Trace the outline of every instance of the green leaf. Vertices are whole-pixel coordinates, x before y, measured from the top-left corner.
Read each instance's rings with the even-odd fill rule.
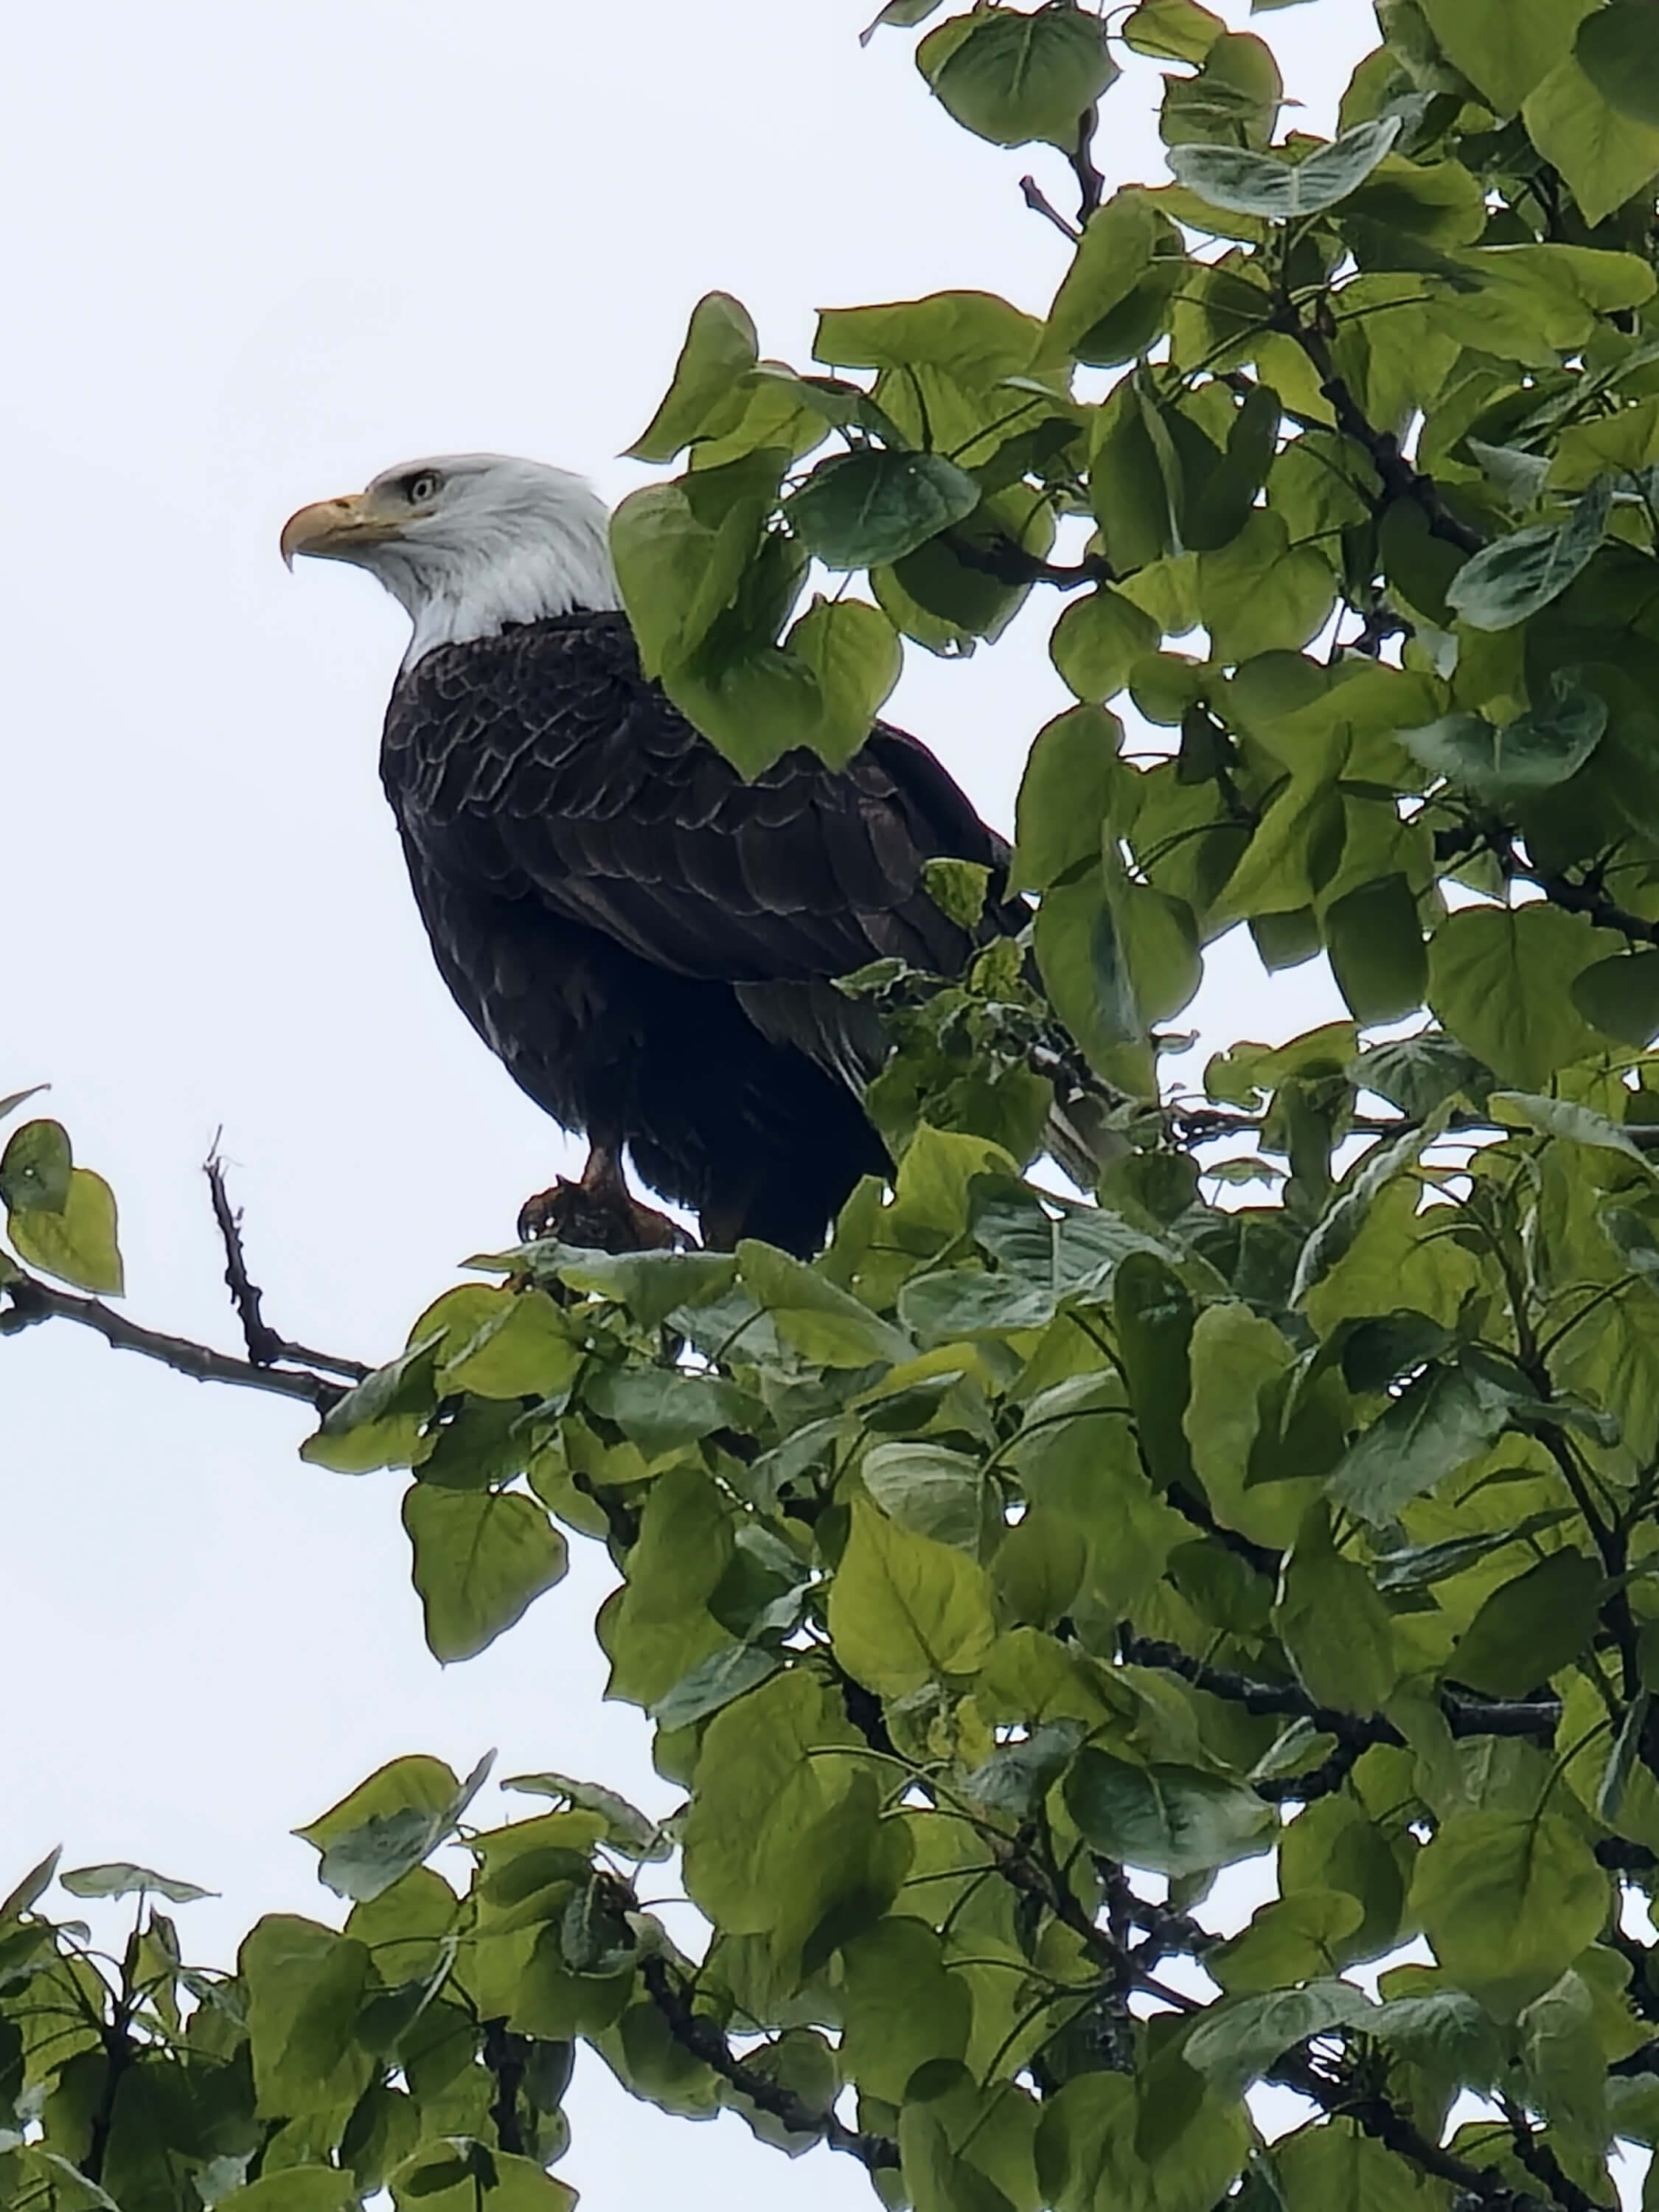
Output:
[[[1419,0],[1420,8],[1444,57],[1486,96],[1498,116],[1512,116],[1541,79],[1571,52],[1576,24],[1595,0]]]
[[[800,1850],[800,1839],[844,1794],[857,1767],[854,1758],[821,1756],[826,1746],[860,1747],[838,1692],[807,1668],[796,1666],[777,1674],[740,1702],[716,1713],[703,1734],[698,1755],[696,1784],[684,1835],[686,1891],[705,1914],[728,1934],[769,1933],[776,1923],[781,1889]]]
[[[1417,1376],[1376,1421],[1356,1437],[1328,1481],[1332,1503],[1379,1527],[1391,1523],[1411,1500],[1426,1495],[1494,1443],[1507,1424],[1509,1408],[1500,1397],[1478,1386],[1462,1368],[1436,1365]]]
[[[1142,0],[1123,21],[1120,34],[1130,50],[1157,58],[1201,64],[1213,44],[1228,28],[1224,20],[1194,0]]]
[[[1310,1889],[1277,1899],[1257,1909],[1248,1926],[1237,1936],[1206,1953],[1206,1966],[1231,1996],[1284,1990],[1288,1985],[1328,1974],[1346,1939],[1359,1929],[1366,1915],[1359,1899],[1344,1891]],[[1285,1733],[1294,1739],[1282,1760],[1271,1753],[1254,1769],[1252,1779],[1266,1778],[1265,1768],[1276,1774],[1297,1772],[1316,1747],[1330,1740],[1303,1720]]]
[[[1027,1737],[1001,1745],[986,1762],[974,1771],[962,1784],[962,1794],[986,1811],[1008,1814],[1021,1820],[1034,1814],[1054,1784],[1066,1770],[1086,1732],[1083,1722],[1063,1719],[1034,1729]]]
[[[39,1084],[0,1097],[0,1120],[5,1119],[29,1099],[44,1092],[51,1085]]]
[[[1230,2188],[1249,2151],[1249,2127],[1240,2100],[1206,2093],[1202,2081],[1177,2057],[1161,2057],[1158,2063],[1134,2075],[1091,2069],[1067,2080],[1044,2104],[1036,2140],[1037,2175],[1043,2204],[1058,2212],[1207,2212],[1229,2199]]]
[[[933,1929],[916,1919],[895,1915],[860,1934],[842,1952],[841,1995],[845,2022],[842,2058],[844,2073],[866,2094],[900,2102],[916,2069],[931,2062],[961,2057],[967,2049],[974,2003],[967,1978],[948,1972],[940,1940]]]
[[[1186,2061],[1217,2085],[1236,2094],[1269,2072],[1283,2053],[1309,2038],[1343,2027],[1368,2027],[1376,2009],[1361,1990],[1340,1980],[1320,1979],[1297,1989],[1277,1990],[1235,2000],[1210,2008],[1186,2036],[1182,2047]]]
[[[1365,1025],[1401,1020],[1421,1006],[1428,982],[1428,957],[1416,901],[1406,876],[1397,872],[1376,878],[1334,901],[1326,913],[1324,927],[1332,972],[1355,1020]]]
[[[662,1834],[662,1823],[654,1821],[619,1795],[601,1786],[550,1771],[502,1778],[499,1786],[504,1790],[557,1798],[572,1806],[600,1814],[606,1821],[606,1844],[638,1863],[659,1863],[672,1856],[673,1844]]]
[[[784,506],[793,527],[811,552],[830,567],[847,570],[871,568],[898,560],[972,513],[981,500],[981,488],[973,476],[939,453],[893,451],[867,447],[823,460]]]
[[[481,1286],[468,1286],[482,1317],[474,1331],[445,1345],[442,1381],[445,1392],[466,1391],[488,1399],[546,1398],[553,1396],[573,1381],[581,1364],[581,1348],[551,1297],[538,1289],[487,1291]]]
[[[24,1124],[14,1132],[0,1157],[0,1201],[13,1213],[32,1211],[61,1213],[70,1197],[73,1162],[70,1139],[59,1122],[41,1118]]]
[[[1461,1091],[1477,1100],[1490,1083],[1489,1072],[1455,1040],[1427,1031],[1413,1037],[1370,1048],[1351,1064],[1349,1073],[1359,1089],[1375,1091],[1414,1121],[1422,1121]]]
[[[1177,180],[1210,204],[1233,212],[1289,222],[1322,212],[1353,193],[1390,150],[1402,127],[1400,116],[1389,116],[1359,125],[1295,165],[1232,146],[1192,143],[1171,146],[1168,162]]]
[[[0,1925],[20,1919],[33,1910],[52,1881],[61,1857],[62,1848],[59,1844],[34,1866],[0,1903]]]
[[[176,1905],[193,1901],[218,1894],[189,1882],[174,1880],[129,1863],[109,1863],[64,1871],[58,1877],[61,1887],[73,1895],[88,1898],[118,1898],[129,1895],[160,1894]]]
[[[824,310],[820,316],[813,346],[814,357],[826,365],[904,371],[930,367],[944,370],[958,386],[973,390],[996,386],[1027,368],[1043,326],[1036,319],[998,296],[981,290],[939,292],[917,300],[852,308]],[[1008,394],[996,392],[996,415],[1008,412]]]
[[[1180,240],[1141,187],[1123,188],[1088,219],[1069,268],[1052,302],[1038,358],[1057,361],[1073,352],[1085,336],[1130,299],[1152,265],[1155,252],[1180,252]]]
[[[1364,2135],[1353,2122],[1342,2118],[1310,2125],[1274,2142],[1270,2155],[1277,2185],[1277,2202],[1292,2212],[1323,2212],[1323,2208],[1343,2207],[1343,2212],[1421,2212],[1425,2198],[1439,2203],[1438,2191],[1421,2179],[1399,2154]],[[1374,2012],[1364,2025],[1370,2027]]]
[[[931,1683],[976,1672],[989,1652],[996,1632],[990,1584],[983,1569],[955,1548],[902,1528],[872,1507],[855,1500],[852,1509],[852,1530],[828,1600],[830,1628],[839,1661],[854,1678],[884,1697],[902,1697]]]
[[[866,1452],[859,1469],[866,1488],[883,1512],[899,1525],[977,1557],[986,1534],[987,1491],[985,1476],[979,1460],[932,1442],[893,1440],[875,1444]]]
[[[1000,10],[975,17],[963,36],[957,19],[924,38],[917,52],[917,64],[942,104],[963,127],[996,144],[1013,147],[1040,139],[1068,151],[1078,144],[1084,117],[1119,73],[1107,49],[1100,21],[1063,0],[1027,14]]]
[[[325,2164],[289,2166],[265,2175],[217,2199],[216,2212],[351,2212],[360,2200],[352,2173]]]
[[[1597,1030],[1640,1048],[1648,1046],[1659,1034],[1659,950],[1613,956],[1584,969],[1571,981],[1571,996],[1576,1010]]]
[[[533,1600],[562,1579],[568,1565],[566,1541],[538,1501],[519,1493],[457,1492],[416,1483],[405,1492],[402,1517],[413,1549],[413,1580],[422,1599],[426,1640],[434,1656],[445,1663],[473,1656],[520,1618]]]
[[[428,1856],[452,1829],[487,1778],[495,1755],[488,1754],[463,1784],[446,1763],[425,1755],[408,1755],[386,1763],[315,1820],[293,1832],[314,1845],[321,1856],[318,1877],[338,1893],[361,1902],[376,1898]]]
[[[1217,659],[1233,664],[1273,650],[1300,651],[1322,628],[1335,599],[1335,580],[1328,564],[1311,546],[1292,546],[1284,517],[1268,508],[1252,508],[1237,536],[1225,548],[1198,556],[1199,606]]]
[[[1131,1252],[1117,1267],[1113,1289],[1113,1311],[1122,1370],[1138,1421],[1141,1452],[1152,1478],[1163,1487],[1192,1481],[1192,1459],[1182,1424],[1190,1390],[1189,1348],[1194,1325],[1194,1302],[1176,1273],[1162,1261],[1145,1252]]]
[[[1512,1091],[1493,1091],[1489,1104],[1500,1120],[1515,1118],[1547,1135],[1619,1154],[1651,1173],[1648,1157],[1621,1126],[1594,1109],[1567,1099]]]
[[[58,1211],[11,1210],[8,1217],[8,1232],[20,1260],[68,1284],[96,1295],[119,1295],[124,1288],[124,1273],[117,1240],[117,1204],[107,1183],[93,1171],[76,1167],[70,1170],[67,1195]]]
[[[1182,527],[1183,540],[1189,550],[1212,553],[1230,544],[1248,523],[1274,455],[1280,416],[1278,397],[1265,386],[1253,386],[1229,423],[1221,465],[1206,471],[1199,482],[1188,486]]]
[[[860,45],[867,45],[878,29],[888,25],[908,27],[921,22],[937,11],[944,0],[887,0],[887,3],[860,35]]]
[[[1460,568],[1446,590],[1446,600],[1467,624],[1478,630],[1499,631],[1515,627],[1557,599],[1589,563],[1604,536],[1611,508],[1612,479],[1601,477],[1580,496],[1571,520],[1562,526],[1536,526],[1500,538],[1480,550]]]
[[[1071,601],[1054,629],[1049,648],[1054,666],[1079,699],[1102,703],[1124,689],[1135,662],[1158,646],[1163,634],[1158,623],[1126,596],[1103,584],[1089,595]]]
[[[1115,759],[1122,741],[1122,726],[1115,714],[1083,704],[1056,716],[1040,731],[1027,761],[1016,806],[1017,842],[1009,875],[1012,890],[1046,890],[1082,862],[1097,856],[1116,774]]]
[[[1283,1568],[1273,1623],[1295,1671],[1311,1697],[1322,1705],[1366,1716],[1381,1709],[1399,1680],[1401,1665],[1390,1614],[1364,1567],[1340,1554],[1333,1543],[1328,1514],[1322,1504],[1310,1510]]]
[[[1585,922],[1540,902],[1517,908],[1469,907],[1448,915],[1431,939],[1428,1003],[1449,1031],[1504,1081],[1528,1092],[1541,1092],[1557,1070],[1598,1049],[1596,1040],[1573,1007],[1571,986],[1589,961],[1595,939]]]
[[[660,1251],[616,1255],[542,1242],[532,1245],[500,1263],[504,1266],[525,1265],[533,1273],[545,1268],[568,1287],[598,1295],[626,1307],[645,1330],[656,1329],[678,1306],[693,1307],[726,1294],[736,1278],[735,1255],[720,1253]]]
[[[646,673],[657,677],[687,670],[723,618],[737,631],[737,644],[756,650],[773,637],[793,602],[800,575],[786,576],[781,602],[744,606],[744,588],[762,574],[763,542],[789,454],[780,449],[763,449],[736,460],[633,492],[620,503],[611,519],[611,550]]]
[[[646,462],[667,463],[696,439],[706,434],[731,395],[738,380],[756,365],[758,346],[753,323],[742,304],[726,294],[713,291],[694,307],[671,387],[646,431],[628,451],[631,458]]]
[[[1095,1746],[1086,1746],[1077,1754],[1065,1781],[1065,1798],[1072,1817],[1092,1848],[1124,1863],[1175,1877],[1205,1873],[1260,1852],[1276,1823],[1271,1808],[1247,1788],[1199,1769],[1171,1765],[1134,1765]]]
[[[1451,1811],[1417,1860],[1409,1905],[1448,1975],[1502,2018],[1512,2018],[1521,2007],[1550,1986],[1601,1929],[1609,1905],[1609,1884],[1577,1829],[1565,1816],[1546,1810],[1525,1811]]]
[[[374,2066],[368,2052],[354,2048],[354,2034],[370,1970],[369,1953],[364,1944],[296,1916],[274,1915],[263,1918],[243,1942],[237,1963],[246,1993],[246,2021],[258,2110],[267,2116],[290,2118],[356,2100]]]
[[[1573,672],[1557,671],[1551,678],[1553,702],[1498,727],[1476,714],[1455,714],[1424,727],[1399,731],[1400,742],[1428,769],[1489,799],[1503,799],[1550,788],[1574,775],[1595,750],[1608,722],[1606,701],[1577,681]]]
[[[1659,167],[1659,129],[1626,115],[1603,96],[1576,58],[1569,58],[1554,69],[1527,99],[1522,112],[1528,134],[1541,155],[1562,173],[1587,222],[1598,224],[1648,185]]]
[[[742,1281],[757,1301],[771,1315],[781,1335],[805,1358],[825,1366],[854,1368],[878,1364],[897,1364],[913,1357],[916,1347],[907,1336],[817,1271],[766,1244],[746,1240],[738,1245],[737,1254]]]
[[[1565,1549],[1554,1553],[1499,1587],[1486,1598],[1446,1661],[1444,1671],[1451,1678],[1497,1698],[1516,1698],[1546,1680],[1585,1650],[1595,1627],[1604,1584],[1600,1564],[1579,1552]]]
[[[1370,2016],[1367,2027],[1392,2051],[1433,2076],[1449,2075],[1455,2083],[1484,2088],[1497,2082],[1505,2064],[1500,2040],[1492,2021],[1471,1996],[1460,1990],[1443,1988],[1421,1996],[1391,1998]]]
[[[324,1417],[318,1431],[301,1446],[301,1459],[340,1473],[356,1474],[387,1466],[411,1464],[422,1450],[422,1426],[435,1407],[434,1364],[441,1335],[434,1330],[421,1337],[397,1359],[379,1369],[339,1399]]]
[[[1572,52],[1578,66],[1603,100],[1627,118],[1649,127],[1659,128],[1659,50],[1652,0],[1614,0],[1613,5],[1590,12],[1580,23]]]
[[[659,1728],[671,1730],[688,1727],[729,1705],[778,1672],[782,1662],[775,1652],[756,1644],[732,1644],[714,1651],[681,1679],[651,1706],[652,1717]]]
[[[1618,1823],[1631,1778],[1637,1767],[1651,1701],[1651,1692],[1644,1686],[1626,1711],[1613,1744],[1595,1799],[1595,1817],[1610,1826]]]

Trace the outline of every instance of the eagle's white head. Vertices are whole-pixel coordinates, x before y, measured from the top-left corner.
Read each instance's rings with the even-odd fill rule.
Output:
[[[404,608],[414,627],[404,668],[438,646],[492,635],[506,626],[583,609],[614,609],[622,605],[607,543],[609,512],[585,478],[533,460],[473,453],[407,462],[381,472],[362,492],[312,503],[291,516],[282,532],[281,551],[289,565],[300,555],[350,562],[369,570]]]

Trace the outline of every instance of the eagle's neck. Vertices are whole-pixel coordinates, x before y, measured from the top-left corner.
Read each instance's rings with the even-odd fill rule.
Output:
[[[405,671],[436,647],[496,635],[507,627],[576,611],[619,609],[623,605],[609,551],[608,513],[601,501],[583,484],[577,497],[567,488],[558,501],[504,515],[461,544],[389,545],[379,550],[375,565],[382,582],[409,613],[413,628],[403,665]]]

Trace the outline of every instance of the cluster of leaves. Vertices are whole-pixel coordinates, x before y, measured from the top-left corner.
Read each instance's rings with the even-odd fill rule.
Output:
[[[618,1579],[598,1620],[615,1696],[644,1710],[683,1808],[660,1830],[594,1785],[543,1776],[556,1810],[480,1835],[465,1825],[469,1788],[430,1760],[398,1761],[310,1830],[349,1922],[263,1921],[231,1977],[185,1978],[153,1920],[112,1975],[24,1888],[0,1916],[0,2064],[15,2103],[8,2202],[302,2212],[388,2185],[400,2206],[549,2204],[565,2051],[585,2038],[636,2094],[690,2118],[730,2108],[788,2153],[823,2142],[863,2161],[884,2203],[923,2212],[1294,2212],[1610,2206],[1610,2146],[1659,2140],[1659,1986],[1639,1906],[1659,1878],[1659,539],[1658,110],[1653,0],[1380,0],[1383,43],[1355,74],[1334,142],[1278,132],[1282,88],[1268,47],[1188,0],[1146,0],[1111,21],[1054,0],[948,17],[917,48],[933,94],[984,139],[1057,148],[1081,196],[1073,262],[1045,317],[979,292],[825,314],[810,374],[767,361],[736,301],[705,300],[641,455],[687,465],[619,511],[617,567],[648,664],[713,740],[750,769],[794,743],[845,758],[891,686],[903,641],[957,654],[999,633],[1033,590],[1064,594],[1051,652],[1078,702],[1037,736],[1020,797],[1012,884],[1034,896],[1038,999],[1015,948],[994,947],[945,991],[892,969],[859,981],[892,1012],[901,1048],[872,1101],[899,1158],[892,1186],[861,1185],[813,1266],[766,1248],[617,1257],[544,1243],[499,1255],[422,1315],[403,1355],[327,1406],[307,1455],[345,1474],[408,1468],[403,1510],[430,1648],[446,1661],[481,1650],[561,1577],[571,1533],[605,1544]],[[1157,1030],[1191,1000],[1208,942],[1243,921],[1271,968],[1327,953],[1352,1019],[1215,1056],[1200,1100],[1159,1096]],[[1161,118],[1175,183],[1103,196],[1089,145],[1118,42],[1167,64]],[[1120,1152],[1088,1200],[1053,1199],[1024,1179],[1049,1112],[1088,1093],[1115,1098]],[[0,1165],[19,1260],[82,1281],[39,1241],[66,1206],[67,1148],[21,1131]],[[673,1848],[710,1938],[695,1961],[670,1942],[634,1870]],[[1272,1899],[1224,1941],[1205,1915],[1218,1874],[1270,1860]],[[1307,2123],[1268,2146],[1244,2100],[1264,2081],[1306,2100]],[[0,1282],[0,1325],[46,1310],[33,1274]],[[868,584],[794,612],[814,563]],[[972,912],[987,884],[945,870],[934,895]],[[458,1841],[472,1862],[464,1893],[426,1861]],[[1110,702],[1127,696],[1152,741],[1131,757]],[[1220,1202],[1263,1174],[1283,1180],[1273,1203]],[[931,0],[890,0],[882,23],[921,25]]]
[[[568,1975],[544,1972],[538,2027],[509,2029],[498,2009],[495,1959],[521,1949],[522,1901],[533,1891],[548,1913],[590,1914],[593,1845],[608,1833],[604,1818],[576,1810],[466,1838],[476,1870],[465,1902],[419,1861],[453,1832],[485,1770],[462,1784],[436,1759],[398,1760],[307,1829],[330,1885],[354,1902],[343,1932],[293,1915],[264,1917],[242,1943],[234,1975],[187,1966],[174,1922],[153,1900],[185,1905],[208,1893],[129,1863],[83,1868],[57,1877],[73,1898],[137,1900],[136,1918],[118,1957],[99,1950],[85,1922],[51,1920],[38,1909],[58,1869],[54,1852],[0,1906],[0,2193],[8,2207],[116,2212],[350,2212],[382,2189],[441,2212],[471,2212],[485,2195],[495,2212],[568,2212],[575,2193],[545,2171],[568,2139],[559,2104],[571,2069],[571,2033],[604,2008]]]

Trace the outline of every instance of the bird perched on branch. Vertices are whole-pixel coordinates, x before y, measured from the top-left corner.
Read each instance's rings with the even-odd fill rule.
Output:
[[[440,971],[470,1021],[533,1100],[592,1147],[583,1176],[531,1203],[529,1219],[573,1241],[628,1249],[668,1241],[672,1224],[632,1198],[623,1173],[624,1151],[654,1191],[697,1213],[705,1242],[723,1248],[746,1236],[809,1254],[860,1176],[888,1165],[860,1096],[885,1054],[872,1010],[837,991],[833,980],[887,955],[946,975],[963,967],[971,942],[923,888],[927,861],[952,856],[1002,870],[1007,851],[925,745],[881,723],[842,770],[799,750],[748,782],[643,674],[609,559],[607,509],[580,477],[526,459],[467,453],[408,463],[382,472],[362,492],[303,507],[283,529],[282,553],[351,562],[374,574],[409,613],[414,631],[387,708],[380,764]],[[1017,927],[1025,909],[992,902],[985,931]]]

